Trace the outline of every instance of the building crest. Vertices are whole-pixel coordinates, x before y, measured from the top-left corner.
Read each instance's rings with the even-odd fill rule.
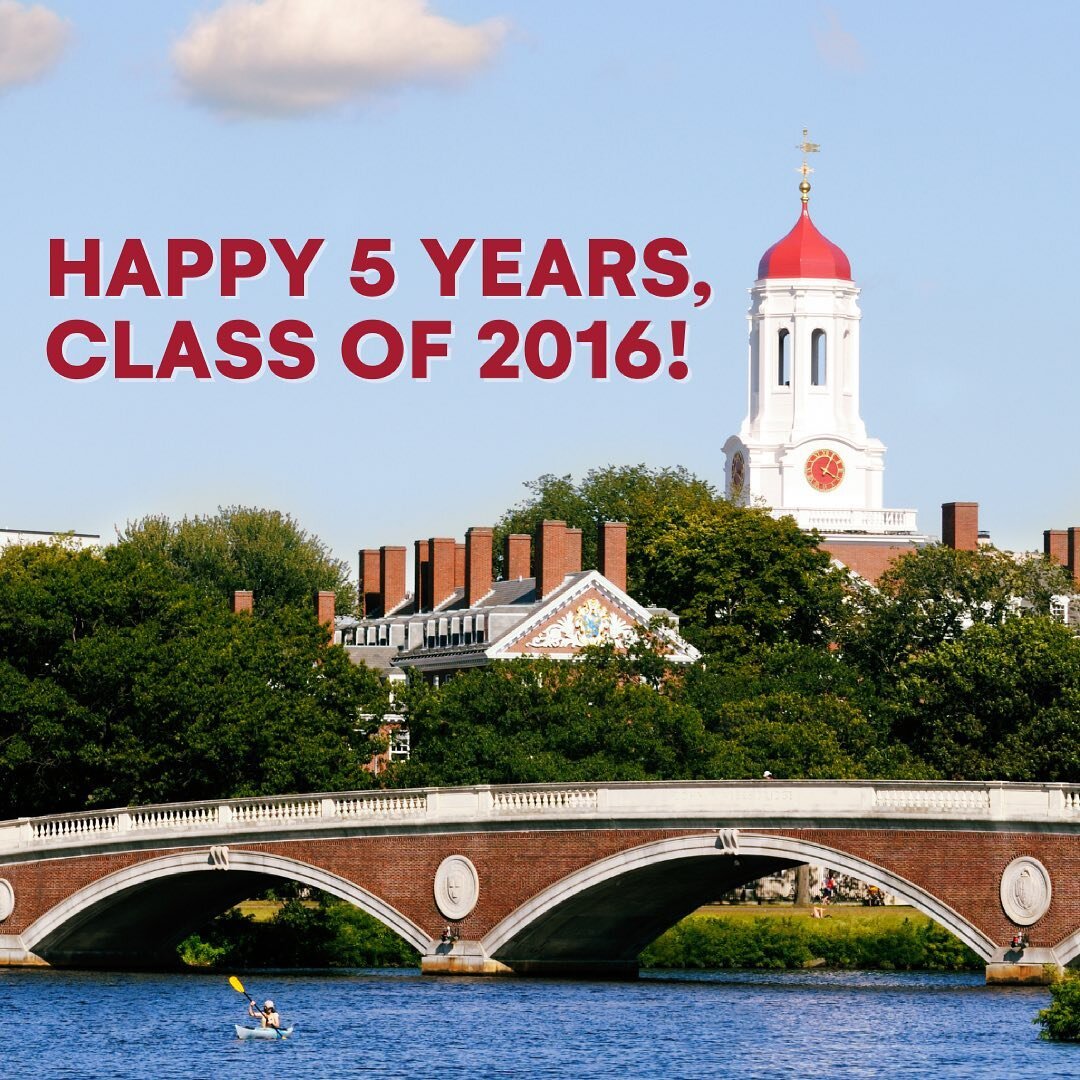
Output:
[[[492,660],[525,657],[549,657],[555,659],[570,659],[589,646],[609,644],[620,650],[626,650],[649,628],[654,614],[594,570],[568,578],[563,586],[538,605],[529,617],[492,642],[486,654]],[[657,630],[666,659],[678,663],[692,662],[700,656],[695,648],[681,638],[674,628],[662,627]]]
[[[597,596],[591,596],[578,606],[570,609],[526,643],[531,648],[578,648],[607,643],[625,647],[632,643],[636,635],[632,625],[606,606]]]

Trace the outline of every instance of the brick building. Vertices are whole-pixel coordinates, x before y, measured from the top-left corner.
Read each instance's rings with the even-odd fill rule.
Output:
[[[544,521],[538,531],[534,558],[532,536],[514,533],[505,539],[505,580],[493,580],[493,530],[489,527],[469,528],[463,543],[451,538],[437,537],[414,542],[413,593],[406,592],[406,548],[390,546],[360,551],[360,595],[363,617],[338,617],[334,636],[355,660],[400,680],[410,668],[435,683],[458,671],[484,666],[495,660],[522,658],[572,659],[586,646],[609,642],[625,647],[658,615],[677,627],[677,618],[667,610],[645,608],[626,593],[626,524],[607,522],[600,527],[598,569],[581,569],[581,532],[560,521]],[[672,629],[662,630],[672,662],[690,663],[700,654]]]
[[[1043,554],[1053,562],[1067,569],[1071,575],[1075,586],[1074,594],[1054,598],[1053,603],[1054,611],[1066,624],[1075,628],[1080,632],[1080,527],[1071,527],[1067,529],[1048,529],[1043,532]]]

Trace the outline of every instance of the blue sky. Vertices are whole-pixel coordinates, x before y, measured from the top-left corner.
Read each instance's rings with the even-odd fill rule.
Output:
[[[1080,351],[1073,325],[1080,146],[1075,115],[1080,8],[1073,4],[864,4],[475,0],[394,1],[401,50],[365,51],[365,31],[378,0],[303,0],[322,8],[316,31],[282,25],[296,0],[266,0],[283,18],[253,23],[253,45],[226,21],[218,1],[44,0],[61,22],[39,21],[20,68],[11,57],[29,5],[0,0],[0,118],[4,136],[2,273],[4,330],[0,383],[0,527],[98,532],[106,539],[142,514],[193,515],[235,503],[287,510],[355,567],[356,550],[486,525],[524,495],[523,480],[610,464],[680,465],[723,487],[722,442],[739,428],[746,406],[746,304],[760,255],[796,221],[800,130],[819,143],[811,207],[817,227],[847,252],[862,295],[862,412],[870,434],[886,442],[885,505],[917,508],[922,530],[938,533],[942,501],[973,500],[999,546],[1038,548],[1043,529],[1080,524],[1076,412],[1080,403]],[[534,258],[545,237],[563,238],[580,270],[589,237],[682,239],[695,277],[712,284],[713,303],[696,311],[688,298],[498,300],[480,296],[478,259],[467,265],[459,299],[440,299],[418,240],[517,236]],[[305,319],[317,332],[318,371],[307,381],[65,381],[47,366],[43,345],[54,325],[71,318],[133,321],[137,359],[155,362],[174,322],[191,319],[208,347],[225,319]],[[289,299],[280,274],[269,273],[229,301],[217,296],[217,278],[191,285],[184,300],[49,298],[48,239],[102,237],[108,263],[126,237],[140,237],[160,269],[167,237],[326,238],[305,299]],[[600,318],[622,328],[639,319],[688,321],[690,380],[592,381],[583,355],[560,382],[482,383],[477,328],[488,319],[558,319],[577,330]],[[452,319],[457,336],[429,381],[362,382],[344,369],[337,346],[346,327],[362,319]],[[353,242],[359,237],[393,237],[400,284],[389,298],[364,301],[347,286]]]

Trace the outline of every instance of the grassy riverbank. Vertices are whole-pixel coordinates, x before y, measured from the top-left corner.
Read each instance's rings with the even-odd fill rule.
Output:
[[[860,906],[838,906],[826,908],[826,918],[813,918],[811,909],[784,905],[704,908],[665,933],[640,955],[643,969],[795,969],[814,966],[867,970],[981,970],[984,962],[960,941],[927,918],[907,907],[868,908]]]
[[[812,966],[869,970],[981,970],[983,962],[953,936],[909,907],[870,908],[840,905],[828,908],[826,918],[814,919],[809,908],[780,905],[707,906],[669,930],[640,955],[643,969],[795,969]],[[205,968],[418,966],[418,953],[380,923],[348,904],[325,896],[317,900],[247,900],[183,942],[177,953],[185,965]]]

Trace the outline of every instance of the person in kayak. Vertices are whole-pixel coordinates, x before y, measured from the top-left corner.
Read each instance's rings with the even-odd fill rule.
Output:
[[[281,1025],[281,1020],[280,1015],[276,1010],[273,1001],[268,999],[264,1003],[263,1007],[257,1011],[254,1001],[249,1001],[249,1016],[260,1019],[262,1028],[269,1027],[279,1029]]]

